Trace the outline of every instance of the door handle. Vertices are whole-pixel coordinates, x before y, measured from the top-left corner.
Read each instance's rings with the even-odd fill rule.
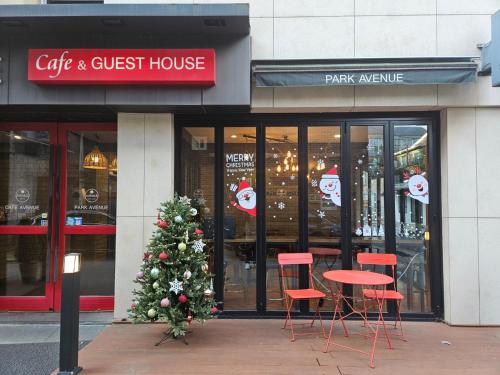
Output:
[[[54,247],[54,264],[53,281],[57,283],[59,272],[59,246],[60,224],[61,226],[60,219],[61,215],[60,210],[60,197],[61,175],[61,165],[62,149],[61,145],[57,145],[56,152],[56,159],[55,182],[55,205],[56,209],[55,210]]]
[[[45,275],[46,283],[50,282],[51,259],[52,247],[52,243],[53,209],[54,201],[53,203],[54,191],[54,174],[55,152],[55,146],[50,144],[49,163],[49,170],[48,193],[48,216],[47,239],[46,262],[46,270]]]

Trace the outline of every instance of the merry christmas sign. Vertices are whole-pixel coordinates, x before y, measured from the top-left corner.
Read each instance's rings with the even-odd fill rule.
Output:
[[[128,84],[192,86],[215,86],[215,49],[30,49],[28,55],[28,80],[40,84],[105,85],[123,85]]]

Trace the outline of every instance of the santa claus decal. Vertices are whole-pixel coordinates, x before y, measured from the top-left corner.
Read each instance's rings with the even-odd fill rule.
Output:
[[[327,172],[321,176],[321,179],[319,185],[321,192],[321,197],[325,199],[330,199],[336,206],[341,206],[341,185],[339,177],[337,173],[336,165]]]
[[[403,181],[408,184],[409,191],[405,191],[405,196],[409,196],[411,198],[419,201],[425,204],[429,204],[429,189],[428,182],[424,176],[426,172],[422,172],[418,166],[414,166],[403,172]]]
[[[247,213],[252,216],[256,217],[256,193],[250,185],[245,179],[239,180],[239,185],[232,184],[230,188],[236,195],[238,202],[234,201],[233,197],[230,195],[230,204],[238,209]]]

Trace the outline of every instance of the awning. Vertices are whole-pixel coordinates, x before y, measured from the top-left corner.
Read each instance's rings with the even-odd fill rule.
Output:
[[[457,84],[474,82],[476,78],[477,64],[471,56],[466,58],[426,58],[358,59],[306,60],[262,60],[253,62],[252,69],[257,87],[290,87],[313,86],[351,86],[382,85],[416,85],[439,84]]]

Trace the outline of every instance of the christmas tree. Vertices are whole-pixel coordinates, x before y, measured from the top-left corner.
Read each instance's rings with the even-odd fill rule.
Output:
[[[188,326],[193,319],[201,322],[214,317],[218,311],[215,305],[212,281],[213,275],[209,274],[208,255],[205,249],[206,245],[203,241],[203,233],[199,226],[200,211],[192,206],[189,197],[176,197],[172,200],[161,204],[155,230],[144,254],[143,263],[134,281],[141,286],[140,290],[133,290],[134,300],[129,313],[132,321],[163,321],[168,323],[169,329],[166,334],[174,338],[185,336]]]

